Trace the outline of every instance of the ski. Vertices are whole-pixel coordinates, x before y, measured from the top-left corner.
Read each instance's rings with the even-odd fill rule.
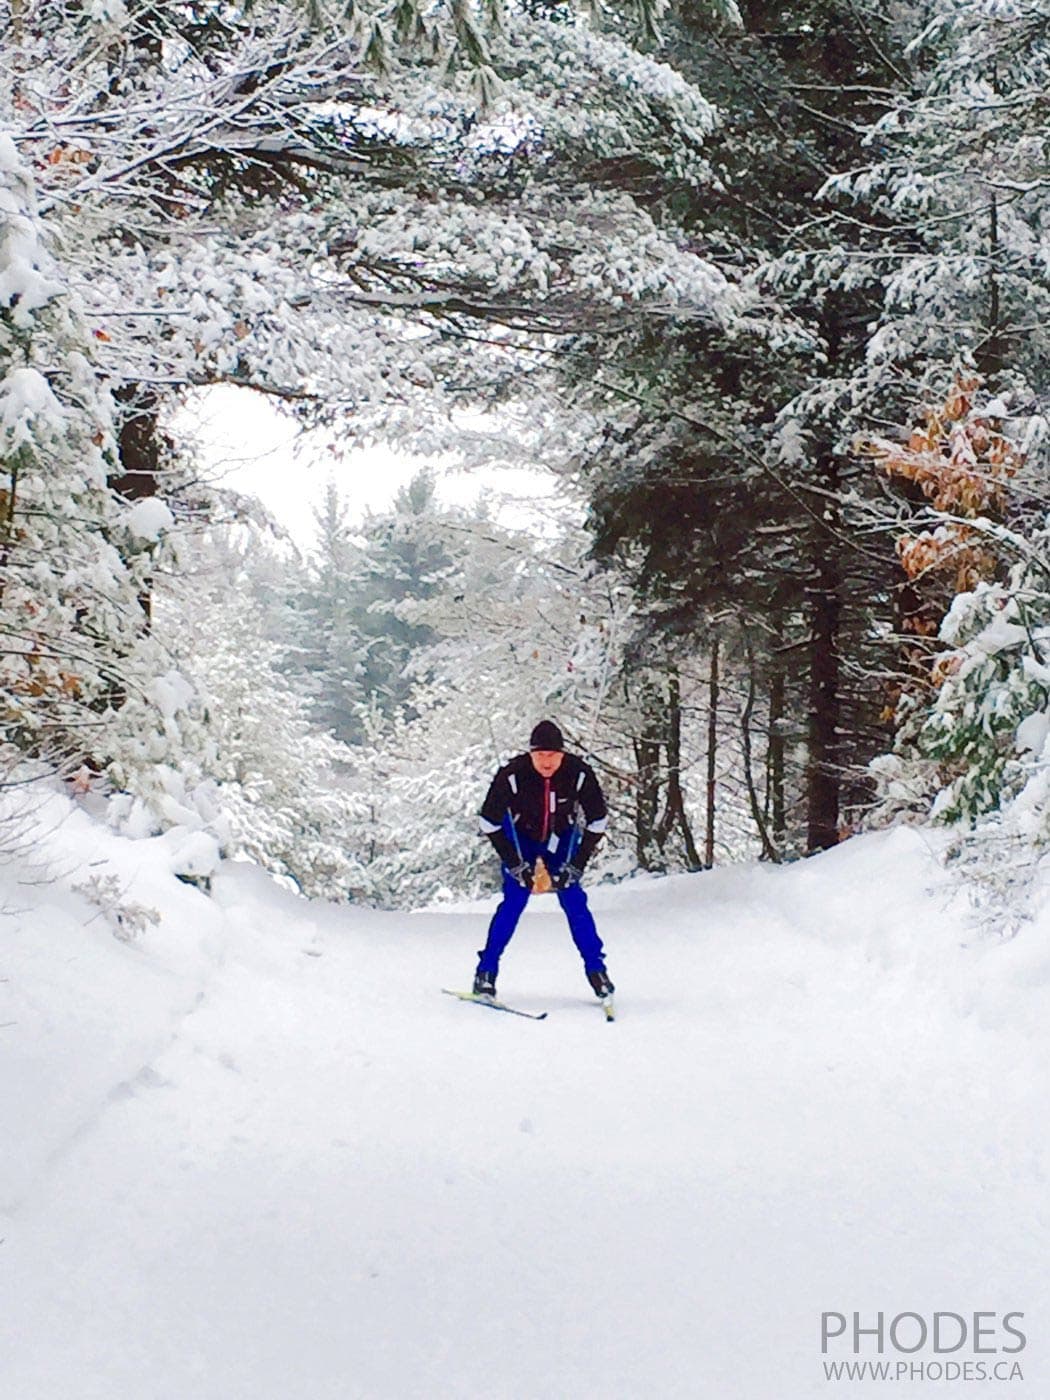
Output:
[[[461,1000],[471,1002],[500,1011],[530,1019],[541,1020],[546,1018],[548,1013],[546,1011],[535,1013],[515,1008],[488,996],[480,995],[448,989],[441,989],[444,994],[451,995]]]
[[[611,995],[599,999],[599,1003],[603,1010],[606,1021],[611,1022],[615,1020],[615,1011]]]

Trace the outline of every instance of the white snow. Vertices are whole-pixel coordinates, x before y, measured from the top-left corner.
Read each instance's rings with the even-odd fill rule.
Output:
[[[144,540],[157,540],[163,532],[170,531],[174,524],[174,518],[169,508],[159,497],[151,496],[141,499],[128,509],[125,518],[127,526],[133,537]]]
[[[14,453],[22,446],[33,441],[36,420],[47,419],[51,424],[60,423],[64,420],[64,412],[43,375],[32,367],[23,366],[9,371],[0,381],[0,445],[5,455]],[[4,290],[0,286],[0,298]]]
[[[592,897],[618,989],[618,1022],[606,1026],[585,982],[556,907],[536,899],[504,960],[499,989],[514,1005],[550,1011],[540,1024],[441,997],[439,988],[467,986],[491,905],[401,915],[310,903],[281,890],[253,865],[222,865],[209,896],[174,879],[170,841],[121,838],[55,791],[41,812],[2,832],[33,847],[1,868],[0,1051],[4,1151],[0,1155],[0,1391],[14,1400],[589,1400],[776,1400],[877,1395],[884,1386],[826,1382],[820,1352],[820,1312],[1024,1311],[1023,1384],[893,1384],[893,1396],[1048,1394],[1047,1042],[1050,1037],[1050,912],[1008,944],[973,936],[922,833],[901,827],[787,868],[746,867],[596,889]],[[162,914],[127,943],[108,913],[76,890],[93,877],[115,877],[124,901]]]
[[[1019,752],[1029,752],[1037,758],[1045,755],[1050,760],[1050,753],[1047,753],[1047,746],[1050,739],[1050,711],[1035,711],[1025,718],[1017,728],[1015,740],[1016,747]]]

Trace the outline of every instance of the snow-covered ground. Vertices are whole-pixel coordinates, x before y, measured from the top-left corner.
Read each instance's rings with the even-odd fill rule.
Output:
[[[488,910],[386,914],[302,902],[247,865],[223,867],[209,897],[173,878],[171,841],[119,839],[55,794],[25,856],[0,871],[0,1083],[0,1393],[8,1400],[615,1400],[796,1400],[813,1397],[1050,1395],[1047,1048],[1050,1041],[1050,916],[999,946],[971,936],[921,833],[897,829],[785,869],[749,867],[594,891],[617,993],[619,1020],[608,1026],[590,996],[556,906],[537,899],[504,960],[500,992],[520,1007],[550,1011],[543,1023],[501,1015],[439,995],[441,986],[468,986]],[[975,1358],[1020,1363],[1023,1380],[826,1380],[819,1338],[822,1312],[877,1316],[1024,1312],[1025,1350]],[[127,943],[75,886],[106,873],[119,877],[123,898],[162,915]],[[964,1349],[937,1358],[930,1344],[907,1361],[976,1364],[970,1339]]]

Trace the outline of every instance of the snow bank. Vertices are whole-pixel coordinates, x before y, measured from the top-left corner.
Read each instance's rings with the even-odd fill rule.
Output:
[[[181,1019],[198,1001],[222,954],[221,915],[204,895],[174,877],[173,835],[134,842],[115,835],[58,790],[31,790],[9,801],[0,824],[0,844],[23,852],[0,866],[0,1041],[3,1069],[0,1079],[0,1108],[8,1149],[0,1158],[0,1215],[14,1211],[54,1162],[64,1157],[177,1031]]]
[[[1047,1217],[1050,910],[1008,944],[978,941],[926,835],[906,828],[865,837],[790,868],[737,868],[594,889],[593,902],[618,991],[619,1020],[607,1027],[591,997],[555,903],[534,899],[501,967],[500,991],[516,1005],[550,1012],[543,1023],[502,1016],[439,994],[468,982],[490,908],[395,915],[299,900],[250,864],[219,865],[209,898],[171,874],[192,858],[211,870],[210,855],[167,837],[125,840],[53,791],[23,831],[33,850],[4,865],[0,1024],[6,1146],[0,1169],[0,1370],[4,1393],[30,1400],[430,1400],[587,1400],[793,1400],[863,1393],[825,1380],[818,1338],[821,1311],[1022,1310],[1031,1340],[1020,1382],[974,1387],[990,1397],[1046,1395]],[[907,1400],[952,1389],[904,1381],[892,1389]]]

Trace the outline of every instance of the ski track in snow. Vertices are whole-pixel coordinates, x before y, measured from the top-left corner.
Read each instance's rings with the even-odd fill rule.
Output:
[[[78,951],[46,917],[10,945],[3,972],[24,998],[17,1026],[0,1033],[23,1078],[7,1086],[22,1145],[4,1164],[0,1234],[0,1391],[6,1400],[531,1400],[542,1398],[780,1400],[877,1394],[886,1386],[827,1383],[820,1366],[820,1312],[1023,1310],[1032,1324],[1023,1385],[891,1385],[893,1395],[1047,1395],[1047,1204],[1046,1030],[1050,965],[1045,926],[1005,947],[972,947],[914,831],[872,836],[790,869],[733,869],[594,891],[593,899],[617,988],[618,1021],[608,1026],[587,987],[557,907],[535,900],[504,960],[499,992],[514,1005],[551,1014],[538,1024],[443,998],[441,986],[467,986],[489,909],[396,915],[304,903],[249,867],[225,867],[211,900],[181,886],[159,893],[165,922],[128,948],[92,925]]]

